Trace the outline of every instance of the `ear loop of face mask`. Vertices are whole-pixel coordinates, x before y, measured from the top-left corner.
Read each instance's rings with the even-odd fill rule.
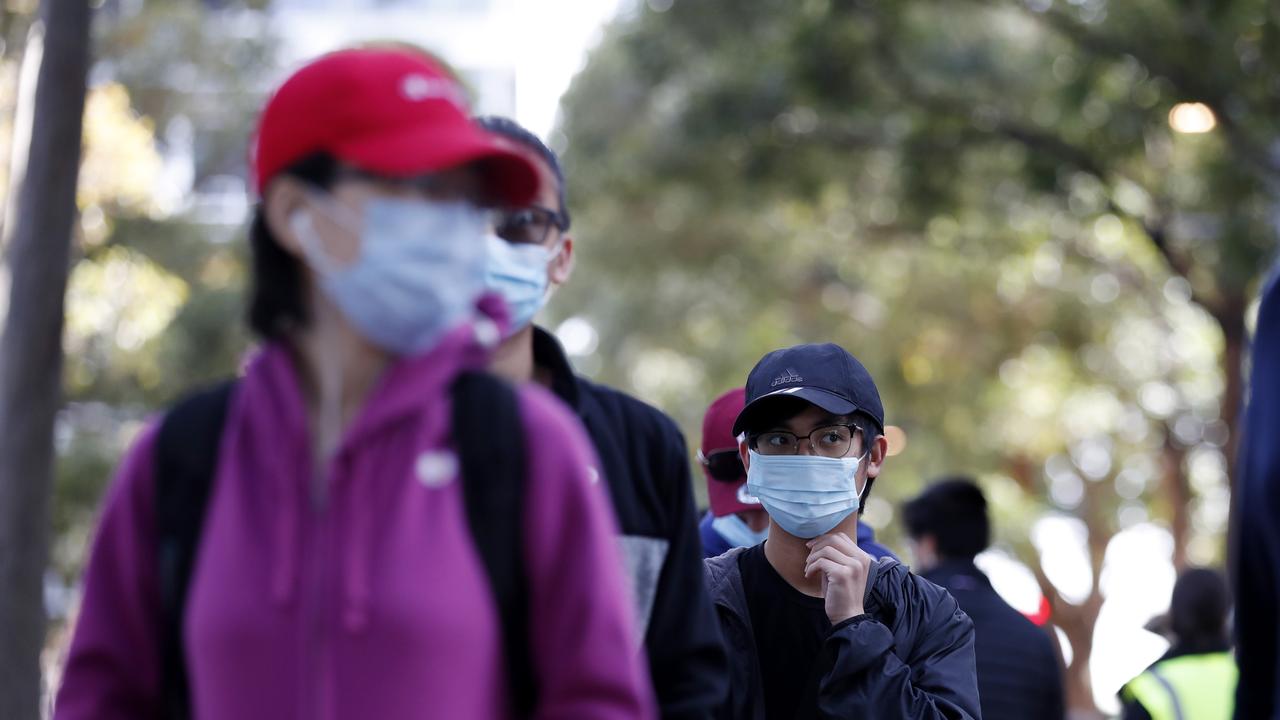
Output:
[[[865,510],[865,506],[873,483],[875,478],[869,475],[869,466],[865,477],[862,489],[858,492],[859,502],[858,513],[861,516]],[[864,449],[863,455],[859,458],[859,469],[861,469],[863,459],[869,460],[874,442],[874,438]],[[868,437],[868,433],[863,428],[859,427],[858,433],[864,438]],[[855,472],[855,484],[856,482],[856,470]]]
[[[548,254],[549,259],[546,268],[548,275],[547,287],[543,303],[543,307],[548,303],[560,284],[551,280],[550,274],[552,267],[559,261],[560,255],[565,245],[566,238],[562,234],[559,240],[549,249]]]
[[[304,254],[317,272],[325,277],[341,271],[342,267],[326,249],[315,228],[312,212],[318,210],[326,215],[330,220],[352,234],[357,241],[362,241],[361,234],[363,223],[351,209],[318,191],[307,191],[306,196],[310,208],[295,210],[290,219],[290,224],[302,247]]]
[[[342,423],[343,371],[340,364],[327,374],[324,367],[316,367],[320,389],[320,403],[316,434],[321,446],[315,454],[316,465],[313,469],[311,487],[312,502],[317,507],[322,507],[328,498],[327,473],[328,464],[341,446],[343,434]],[[312,212],[319,209],[338,225],[353,234],[359,241],[361,224],[351,210],[315,192],[306,194],[311,207],[296,210],[290,219],[290,224],[307,258],[320,277],[339,273],[342,269],[326,250],[313,221]],[[331,347],[322,354],[337,359],[341,354],[336,347]]]

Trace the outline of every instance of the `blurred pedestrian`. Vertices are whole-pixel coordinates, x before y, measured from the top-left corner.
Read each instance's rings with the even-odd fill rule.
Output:
[[[946,591],[920,578],[892,559],[875,560],[854,543],[856,521],[887,455],[882,404],[870,374],[853,356],[835,344],[797,346],[768,353],[748,374],[745,405],[731,431],[747,435],[742,454],[749,492],[760,500],[770,518],[769,537],[762,545],[732,550],[705,563],[730,656],[730,696],[721,718],[980,718],[972,623]]]
[[[595,458],[578,422],[548,394],[536,388],[514,389],[484,372],[503,321],[500,303],[483,303],[485,207],[527,203],[540,189],[536,166],[509,143],[471,123],[458,80],[432,57],[406,48],[374,47],[330,53],[304,66],[280,85],[263,109],[251,159],[260,203],[250,231],[252,263],[250,323],[263,345],[236,382],[185,401],[138,437],[109,493],[87,571],[83,603],[56,709],[56,718],[355,718],[650,717],[651,705],[644,668],[626,648],[635,642],[605,498],[589,481]]]
[[[739,438],[732,433],[733,422],[745,404],[745,389],[737,388],[725,393],[712,402],[704,416],[701,447],[697,455],[706,479],[710,508],[701,520],[699,527],[705,557],[715,557],[735,547],[750,547],[764,541],[768,532],[768,516],[757,499],[746,491],[746,471],[741,459]],[[876,542],[873,529],[858,518],[856,541],[859,547],[875,558],[896,558],[888,548]]]
[[[607,486],[622,533],[621,543],[628,565],[638,621],[644,637],[650,672],[663,718],[707,718],[725,692],[725,658],[702,575],[697,519],[685,441],[676,423],[662,412],[622,392],[576,375],[556,337],[532,322],[554,289],[569,280],[574,268],[574,249],[562,170],[557,156],[537,137],[507,117],[481,117],[479,125],[529,150],[545,182],[532,202],[508,208],[497,220],[495,234],[488,238],[488,287],[505,299],[513,319],[495,356],[493,370],[515,382],[536,381],[558,396],[583,421],[602,464],[594,473]]]
[[[916,572],[926,579],[947,589],[974,623],[979,692],[984,720],[1013,720],[1063,718],[1065,710],[1062,673],[1057,652],[1046,630],[1037,626],[1003,600],[993,588],[987,576],[975,565],[974,558],[988,547],[991,533],[987,502],[980,488],[968,477],[948,477],[930,484],[924,492],[904,505],[902,515],[910,541]]]
[[[702,442],[697,456],[706,480],[710,508],[701,520],[699,527],[705,557],[714,557],[736,547],[750,547],[767,539],[769,520],[758,499],[746,491],[746,473],[739,450],[739,441],[732,431],[733,422],[745,403],[745,389],[734,388],[716,398],[709,406],[704,416],[702,428]]]
[[[1277,607],[1280,603],[1280,527],[1276,520],[1280,515],[1280,443],[1275,441],[1280,433],[1280,284],[1277,280],[1278,265],[1262,291],[1253,342],[1248,398],[1240,444],[1237,487],[1233,499],[1239,526],[1234,545],[1235,631],[1240,677],[1237,691],[1235,717],[1241,720],[1275,717],[1280,711],[1280,621],[1277,617]]]
[[[1227,621],[1230,605],[1226,583],[1219,572],[1197,567],[1183,572],[1175,584],[1165,625],[1170,633],[1172,644],[1169,650],[1143,673],[1126,684],[1120,692],[1123,708],[1123,720],[1226,720],[1232,717],[1238,672],[1228,639]]]

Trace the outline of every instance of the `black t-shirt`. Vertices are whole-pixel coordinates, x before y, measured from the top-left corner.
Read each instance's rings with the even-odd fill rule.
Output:
[[[816,717],[815,699],[818,675],[812,670],[832,626],[825,612],[823,599],[805,595],[788,584],[767,561],[763,543],[742,552],[738,560],[762,675],[767,720],[788,720]]]

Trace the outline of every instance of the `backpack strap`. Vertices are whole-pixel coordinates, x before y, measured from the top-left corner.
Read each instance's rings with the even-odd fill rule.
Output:
[[[161,608],[160,644],[162,713],[169,720],[184,720],[190,717],[190,691],[183,648],[182,627],[187,593],[215,469],[228,406],[235,384],[233,380],[188,396],[175,405],[164,418],[157,434],[155,465],[155,513],[157,529],[158,572]]]
[[[460,459],[465,507],[472,538],[488,575],[500,617],[504,661],[510,688],[510,705],[516,717],[531,717],[536,700],[534,676],[530,652],[527,580],[523,552],[524,542],[525,442],[518,400],[513,387],[489,373],[466,371],[452,384],[453,440]]]

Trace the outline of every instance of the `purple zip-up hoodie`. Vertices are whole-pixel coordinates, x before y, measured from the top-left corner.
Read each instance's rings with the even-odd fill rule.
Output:
[[[195,716],[201,720],[396,718],[506,718],[506,682],[497,609],[467,525],[450,436],[449,385],[460,369],[484,366],[489,358],[470,326],[456,329],[432,352],[389,367],[327,468],[316,468],[326,489],[322,500],[315,495],[307,415],[295,365],[284,347],[268,346],[252,360],[232,400],[186,608],[184,634]],[[525,561],[529,579],[532,660],[537,673],[538,718],[652,718],[651,689],[634,634],[608,500],[588,476],[598,464],[579,424],[548,393],[528,386],[518,392],[526,447]],[[107,499],[86,575],[83,603],[55,711],[57,720],[157,718],[159,690],[159,611],[153,514],[155,425],[134,444]]]

